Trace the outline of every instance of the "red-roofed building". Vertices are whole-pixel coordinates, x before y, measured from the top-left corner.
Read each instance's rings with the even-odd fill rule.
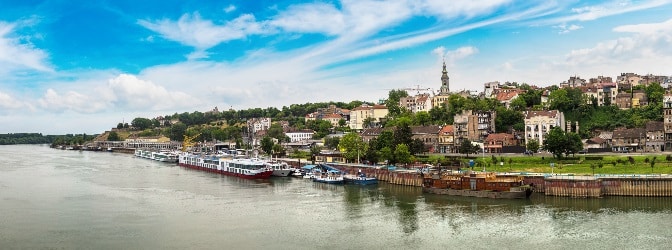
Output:
[[[524,90],[518,89],[499,89],[495,91],[496,93],[496,97],[495,97],[500,103],[504,104],[507,109],[509,108],[512,101],[513,100],[519,96],[522,92],[523,94]]]

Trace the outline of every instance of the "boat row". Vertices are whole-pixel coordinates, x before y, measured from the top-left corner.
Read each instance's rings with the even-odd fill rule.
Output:
[[[144,158],[152,160],[160,161],[161,162],[176,163],[178,160],[178,153],[172,151],[166,150],[161,150],[161,151],[141,149],[136,149],[133,154],[137,157]]]

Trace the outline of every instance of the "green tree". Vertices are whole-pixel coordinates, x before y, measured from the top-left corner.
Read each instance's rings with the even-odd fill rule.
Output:
[[[340,140],[338,148],[345,158],[351,161],[358,160],[358,158],[364,155],[367,149],[368,145],[367,143],[363,142],[362,138],[356,133],[349,133],[344,135],[342,139]]]
[[[124,128],[124,124],[122,123],[118,123],[116,128],[119,129],[123,129]]]
[[[273,149],[274,143],[271,137],[267,136],[263,137],[260,143],[261,149],[267,154],[271,154]]]
[[[562,158],[563,154],[567,156],[571,154],[574,154],[583,149],[581,139],[579,135],[575,133],[566,133],[559,128],[561,127],[554,127],[548,134],[544,143],[543,147],[550,152],[557,158]]]
[[[107,140],[110,141],[121,141],[121,139],[118,134],[117,132],[113,131],[109,133]]]
[[[397,144],[394,153],[396,160],[398,163],[407,164],[411,162],[411,154],[407,145],[405,144]]]
[[[267,132],[267,136],[277,139],[280,142],[285,142],[287,137],[283,130],[282,126],[278,123],[272,123]]]
[[[474,145],[473,145],[471,141],[467,139],[463,139],[460,145],[459,149],[460,153],[465,154],[466,154],[467,157],[469,157],[469,154],[474,154],[478,152],[480,148],[478,146]]]
[[[538,151],[540,146],[538,140],[535,139],[530,139],[526,145],[526,149],[532,152],[533,154],[537,152]]]
[[[285,149],[281,146],[283,145],[278,144],[274,144],[272,148],[273,155],[274,154],[277,158],[277,156],[282,156],[286,154]]]
[[[340,141],[340,137],[336,136],[333,136],[329,137],[325,137],[324,142],[325,147],[329,148],[330,149],[337,149]]]
[[[134,128],[138,130],[144,130],[150,128],[151,128],[152,124],[153,124],[151,120],[150,119],[138,117],[138,118],[133,119],[132,123],[131,123]]]
[[[170,136],[169,136],[171,140],[178,141],[182,141],[186,133],[187,127],[184,123],[176,123],[171,126]]]
[[[401,121],[399,121],[395,130],[394,129],[394,134],[393,147],[396,148],[396,145],[401,144],[405,144],[407,145],[411,144],[412,140],[412,131],[410,127],[410,120],[406,119],[397,119]]]
[[[428,112],[424,111],[420,111],[415,114],[416,125],[417,124],[422,126],[426,126],[431,124],[432,123],[430,114]]]
[[[385,104],[391,117],[395,117],[400,114],[401,114],[401,109],[402,109],[399,105],[400,99],[408,96],[408,93],[404,90],[398,89],[400,90],[390,90],[388,94],[388,98],[385,102]]]
[[[338,124],[340,127],[344,127],[348,124],[347,123],[345,119],[340,119],[338,123]]]
[[[524,98],[519,96],[511,101],[510,105],[510,109],[516,111],[522,111],[526,110],[527,106],[527,104]]]
[[[396,159],[395,161],[394,153],[391,148],[386,146],[381,149],[380,150],[380,159],[383,160],[387,161],[388,164],[392,165],[396,164]]]

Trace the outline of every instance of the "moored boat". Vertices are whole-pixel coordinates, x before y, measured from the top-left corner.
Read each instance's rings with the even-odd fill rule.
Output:
[[[265,162],[255,158],[241,158],[225,157],[214,155],[202,155],[185,153],[178,156],[178,164],[181,166],[198,170],[211,172],[247,179],[267,179],[271,177],[273,170],[269,168]]]
[[[291,176],[294,173],[295,169],[291,168],[290,167],[287,163],[281,162],[268,162],[266,166],[273,170],[272,176],[285,177]]]
[[[514,175],[509,175],[490,173],[472,173],[451,172],[439,174],[429,174],[424,177],[423,182],[423,192],[436,194],[462,196],[490,198],[522,199],[529,198],[532,192],[531,186],[523,185],[523,177]]]
[[[373,185],[378,183],[378,179],[373,177],[368,177],[363,174],[360,174],[356,176],[354,175],[345,175],[344,178],[345,183],[348,183],[360,185]]]

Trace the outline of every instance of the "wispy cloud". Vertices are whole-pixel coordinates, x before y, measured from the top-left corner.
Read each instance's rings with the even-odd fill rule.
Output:
[[[572,14],[554,19],[549,21],[559,23],[565,23],[573,21],[590,21],[605,17],[637,11],[647,9],[658,7],[663,5],[670,4],[672,1],[668,0],[655,0],[635,1],[637,2],[626,0],[616,0],[595,5],[588,5],[581,7],[576,7],[571,9]]]
[[[31,44],[12,35],[12,34],[17,27],[17,23],[12,23],[0,22],[0,73],[16,70],[21,70],[25,69],[49,72],[53,71],[52,67],[48,65],[47,60],[48,56],[46,52],[40,49],[36,48]]]
[[[470,46],[461,47],[451,51],[446,51],[445,47],[442,46],[435,48],[432,52],[442,59],[446,61],[448,65],[453,65],[457,61],[478,53],[480,51],[476,47]]]
[[[578,30],[583,28],[584,27],[574,24],[569,25],[563,24],[559,24],[561,25],[553,26],[553,27],[559,30],[558,33],[559,34],[566,34],[572,31]]]
[[[230,13],[236,10],[237,9],[235,5],[232,4],[230,5],[225,8],[224,7],[224,12],[226,13]]]
[[[242,15],[221,25],[217,25],[209,20],[203,20],[198,12],[193,14],[185,14],[177,21],[173,21],[166,19],[155,21],[139,20],[138,22],[141,26],[161,34],[164,38],[182,43],[200,50],[204,50],[221,43],[233,40],[244,39],[249,35],[270,33],[271,32],[260,23],[256,22],[255,17],[250,14]]]

